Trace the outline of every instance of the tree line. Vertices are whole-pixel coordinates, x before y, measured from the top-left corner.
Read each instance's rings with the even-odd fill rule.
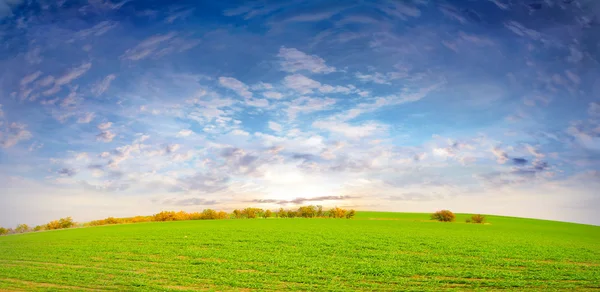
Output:
[[[71,217],[67,217],[52,221],[46,224],[36,226],[32,228],[26,224],[19,224],[14,228],[6,228],[0,227],[0,235],[22,233],[47,230],[63,229],[75,227],[100,226],[103,225],[151,222],[179,221],[190,220],[211,220],[234,219],[277,218],[342,218],[351,219],[355,217],[356,211],[352,209],[348,210],[336,207],[325,211],[321,205],[302,206],[297,209],[287,209],[281,208],[275,211],[266,209],[248,207],[244,209],[236,209],[230,213],[210,209],[206,209],[201,212],[169,211],[165,211],[149,216],[139,216],[119,218],[112,217],[83,223],[75,223]]]

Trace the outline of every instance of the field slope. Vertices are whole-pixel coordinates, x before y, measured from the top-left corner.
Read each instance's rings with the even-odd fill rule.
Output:
[[[356,219],[300,219],[209,220],[117,225],[32,233],[0,237],[0,291],[46,290],[183,291],[252,291],[294,290],[343,291],[468,290],[516,289],[559,290],[576,288],[584,290],[600,289],[600,227],[549,221],[489,216],[490,225],[462,224],[467,215],[459,215],[456,223],[430,222],[427,214],[359,212]]]

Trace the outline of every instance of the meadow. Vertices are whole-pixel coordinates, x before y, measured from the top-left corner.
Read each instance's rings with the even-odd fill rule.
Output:
[[[457,214],[457,221],[452,223],[429,221],[429,214],[418,213],[358,212],[352,220],[324,218],[284,218],[155,222],[90,227],[17,234],[0,237],[0,290],[15,291],[86,291],[102,290],[125,291],[273,291],[289,290],[344,291],[503,290],[537,290],[544,291],[573,289],[588,290],[600,289],[600,226],[497,216],[487,216],[489,224],[465,224],[466,214]]]

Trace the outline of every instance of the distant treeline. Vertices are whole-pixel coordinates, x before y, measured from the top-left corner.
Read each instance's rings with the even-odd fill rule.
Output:
[[[201,212],[169,211],[165,211],[149,216],[140,216],[120,218],[110,217],[85,223],[77,223],[73,221],[71,217],[62,218],[43,225],[39,225],[32,228],[25,224],[19,224],[15,229],[0,227],[0,235],[47,230],[62,229],[76,227],[96,226],[118,224],[149,222],[180,221],[189,220],[207,220],[230,219],[243,219],[266,218],[293,218],[297,217],[304,218],[342,218],[351,219],[355,217],[356,212],[352,209],[348,210],[336,207],[325,211],[321,205],[311,206],[302,206],[297,209],[285,209],[281,208],[275,211],[256,208],[237,209],[230,213],[210,209],[206,209]]]

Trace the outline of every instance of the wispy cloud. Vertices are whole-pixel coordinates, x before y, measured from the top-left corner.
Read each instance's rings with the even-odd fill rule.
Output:
[[[331,73],[336,71],[335,67],[327,66],[322,58],[314,55],[308,55],[294,48],[281,47],[278,55],[281,59],[280,63],[282,70],[287,72],[308,71],[314,73]]]

